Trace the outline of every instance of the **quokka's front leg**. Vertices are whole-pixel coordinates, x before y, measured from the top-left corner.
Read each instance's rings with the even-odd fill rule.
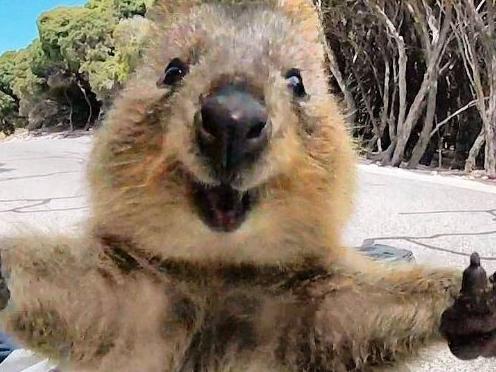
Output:
[[[375,276],[381,280],[374,280],[377,286],[389,292],[394,293],[397,301],[401,301],[403,309],[398,315],[391,315],[388,311],[384,311],[385,319],[392,319],[396,317],[401,320],[395,324],[390,322],[391,332],[401,329],[412,323],[412,328],[406,327],[411,340],[415,342],[417,337],[420,341],[426,341],[439,339],[441,335],[446,339],[453,354],[461,359],[473,359],[480,357],[496,358],[496,274],[492,275],[488,281],[487,275],[481,264],[479,255],[475,252],[470,259],[470,265],[463,273],[454,271],[429,269],[421,266],[405,266],[400,270],[388,269],[375,270],[370,278]],[[414,303],[414,307],[407,310],[409,303]]]
[[[328,280],[317,281],[309,285],[308,290],[312,299],[321,301],[317,308],[312,332],[305,331],[305,337],[298,337],[299,343],[303,339],[307,340],[306,349],[312,353],[303,360],[313,362],[303,366],[309,370],[313,368],[328,371],[362,371],[381,370],[392,365],[399,371],[404,361],[414,356],[419,349],[442,339],[439,329],[443,312],[453,304],[461,286],[461,271],[437,269],[416,265],[398,265],[377,263],[355,255],[351,261],[335,265],[336,270]]]
[[[2,249],[2,269],[10,291],[10,300],[1,317],[4,329],[27,347],[71,366],[91,370],[132,370],[131,363],[126,366],[118,365],[127,359],[122,353],[136,354],[145,344],[151,349],[160,342],[160,329],[158,325],[164,313],[165,300],[163,288],[139,274],[122,274],[98,252],[98,244],[88,239],[73,239],[61,237],[31,236],[0,241]],[[149,359],[150,369],[143,363],[140,370],[153,370]]]

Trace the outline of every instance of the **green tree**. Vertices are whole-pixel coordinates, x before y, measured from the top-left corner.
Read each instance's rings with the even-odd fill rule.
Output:
[[[146,14],[147,8],[146,1],[141,0],[122,0],[120,1],[114,1],[116,7],[119,14],[120,18],[129,18],[135,15],[139,15],[143,16]]]
[[[0,89],[3,93],[8,95],[13,96],[13,92],[11,86],[14,76],[16,63],[15,62],[17,52],[8,51],[10,52],[6,52],[0,56]]]
[[[90,0],[86,6],[91,9],[95,9],[97,8],[101,10],[113,12],[116,17],[121,18],[130,18],[136,15],[144,16],[149,8],[150,8],[156,0]]]
[[[64,64],[65,68],[73,72],[78,72],[81,65],[90,59],[101,60],[105,60],[109,55],[112,49],[112,39],[111,37],[116,20],[110,12],[102,12],[98,9],[78,8],[68,8],[62,7],[43,14],[39,17],[38,26],[42,49],[51,61]]]
[[[141,16],[136,16],[132,18],[121,20],[116,26],[114,30],[113,37],[114,44],[113,55],[104,60],[94,59],[89,60],[80,68],[87,74],[92,89],[105,107],[108,107],[114,94],[128,78],[130,74],[134,71],[140,59],[143,48],[146,43],[146,36],[150,28],[150,22]]]
[[[71,128],[88,126],[99,117],[99,113],[109,107],[115,94],[122,86],[138,64],[150,24],[143,16],[155,0],[89,0],[84,7],[60,7],[42,14],[37,21],[39,38],[22,51],[4,53],[0,58],[0,83],[2,120],[12,122],[15,116],[16,125],[27,125],[31,128],[65,122],[69,123]],[[40,113],[45,113],[51,117],[44,120],[40,117]]]
[[[19,116],[28,116],[29,111],[33,105],[38,99],[43,90],[44,79],[41,78],[33,73],[31,67],[33,63],[33,51],[36,51],[39,45],[35,40],[30,46],[25,49],[21,50],[16,53],[14,74],[14,77],[11,83],[11,88],[15,96],[19,98]]]
[[[31,67],[34,61],[33,54],[39,47],[39,43],[34,42],[28,48],[15,52],[7,52],[0,56],[0,120],[2,121],[1,128],[4,132],[10,132],[14,127],[26,125],[26,119],[32,106],[38,101],[38,97],[42,90],[43,80],[38,77],[32,72]]]
[[[8,135],[12,133],[15,126],[13,122],[17,114],[17,106],[15,100],[10,95],[6,94],[0,90],[0,131]]]

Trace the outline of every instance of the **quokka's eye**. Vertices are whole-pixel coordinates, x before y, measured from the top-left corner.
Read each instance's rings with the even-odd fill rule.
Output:
[[[285,77],[287,80],[288,86],[296,97],[302,98],[307,96],[302,77],[299,69],[293,68],[286,72]]]
[[[175,57],[168,65],[161,76],[157,83],[157,87],[164,87],[176,85],[178,83],[186,76],[189,71],[189,66],[180,59]]]

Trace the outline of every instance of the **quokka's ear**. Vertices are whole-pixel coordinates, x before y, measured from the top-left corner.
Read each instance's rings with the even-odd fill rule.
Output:
[[[278,7],[286,13],[292,18],[299,21],[302,27],[302,31],[308,36],[313,37],[317,36],[320,32],[320,21],[319,14],[316,7],[314,5],[311,0],[278,0]]]

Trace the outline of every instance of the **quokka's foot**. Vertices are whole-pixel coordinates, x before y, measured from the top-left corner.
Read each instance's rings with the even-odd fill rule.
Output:
[[[480,264],[480,258],[477,253],[473,253],[470,260],[470,266],[464,271],[461,292],[453,306],[449,308],[442,314],[440,331],[447,340],[451,351],[456,357],[466,360],[474,359],[478,357],[496,357],[496,285],[495,281],[496,273],[488,280],[486,273]]]

